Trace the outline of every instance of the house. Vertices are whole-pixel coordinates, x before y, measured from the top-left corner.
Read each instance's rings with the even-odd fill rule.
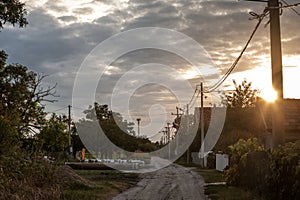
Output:
[[[227,108],[226,114],[226,118],[224,127],[225,131],[229,131],[230,129],[239,128],[246,130],[264,138],[269,141],[272,134],[272,104],[267,102],[263,100],[258,100],[256,107],[246,108],[248,109],[236,108]],[[283,104],[284,108],[285,126],[285,132],[284,136],[285,142],[300,140],[300,99],[284,99]],[[221,113],[224,108],[212,107],[204,107],[203,111],[204,115],[205,130],[207,129],[209,124],[212,121],[211,116],[212,109],[213,110],[218,113],[219,112]],[[200,117],[201,109],[198,107],[196,107],[194,113],[195,122],[198,122],[200,128]],[[215,115],[217,118],[212,120],[218,120],[218,116],[219,115]],[[269,143],[268,141],[265,142]]]

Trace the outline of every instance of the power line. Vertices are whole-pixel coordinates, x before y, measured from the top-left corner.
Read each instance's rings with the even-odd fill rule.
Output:
[[[54,113],[61,110],[68,108],[68,106],[66,106],[61,108],[60,108],[56,110],[50,111],[47,113]]]
[[[290,4],[285,3],[283,0],[282,1],[287,5],[284,6],[280,5],[282,6],[268,7],[268,9],[276,9],[291,8],[291,9],[299,6],[300,6],[300,3]]]
[[[73,109],[83,110],[87,110],[89,108],[83,108],[72,106]]]
[[[290,9],[294,11],[299,17],[300,15],[300,14],[294,7],[290,7]],[[284,0],[280,0],[287,6],[289,6],[289,4]]]
[[[189,107],[192,108],[195,104],[201,92],[199,89],[196,97],[195,100],[194,100],[192,105],[189,104]]]
[[[259,27],[264,18],[269,14],[269,10],[267,9],[266,8],[262,14],[260,14],[260,15],[253,12],[248,13],[253,17],[249,18],[250,20],[254,19],[258,19],[258,22],[255,27],[246,44],[242,50],[240,54],[236,59],[229,69],[228,70],[218,82],[216,83],[210,88],[204,91],[205,92],[211,92],[215,90],[223,84],[223,83],[235,68],[237,65],[239,61],[243,55],[248,46],[252,39]]]
[[[197,85],[196,88],[192,97],[188,104],[192,104],[191,103],[193,100],[198,89],[197,90]]]

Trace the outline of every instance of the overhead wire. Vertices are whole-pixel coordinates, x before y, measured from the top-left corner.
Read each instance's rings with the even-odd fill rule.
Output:
[[[191,99],[188,104],[191,104],[192,102],[193,101],[198,89],[197,90],[197,85],[196,88]]]
[[[294,7],[290,7],[290,9],[294,11],[299,17],[300,15],[300,14]],[[280,0],[287,6],[291,5],[289,4],[284,0]],[[295,5],[295,7],[296,7],[296,6]]]
[[[279,6],[272,7],[268,7],[268,9],[277,9],[290,8],[294,8],[300,6],[300,3],[296,3],[294,4],[288,4],[284,6],[283,5]],[[284,2],[283,0],[282,2]]]
[[[227,71],[218,82],[213,85],[213,86],[203,92],[211,92],[215,90],[223,84],[223,83],[228,77],[235,68],[246,50],[251,41],[259,27],[264,18],[269,14],[269,9],[266,8],[263,12],[262,14],[257,14],[253,12],[248,13],[253,16],[250,18],[249,18],[250,20],[254,19],[258,19],[258,23],[256,25],[249,38],[244,47],[239,55]]]
[[[47,112],[49,113],[54,113],[61,110],[65,109],[69,106],[65,106],[65,107],[60,108],[56,110],[50,111]]]
[[[189,109],[191,109],[195,104],[201,92],[199,89],[197,95],[195,99],[191,105],[189,103]]]

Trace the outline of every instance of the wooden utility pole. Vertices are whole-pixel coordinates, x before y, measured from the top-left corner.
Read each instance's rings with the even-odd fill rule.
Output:
[[[204,108],[203,103],[204,97],[203,99],[204,95],[203,86],[203,82],[201,82],[200,87],[200,96],[201,100],[200,105],[201,105],[200,118],[201,137],[201,155],[202,167],[205,167],[204,154],[204,149],[205,145],[204,140]]]
[[[71,105],[68,105],[68,126],[69,140],[69,150],[70,156],[73,152],[73,151],[71,139]]]
[[[189,130],[189,104],[185,105],[187,106],[186,115],[187,116],[186,123],[186,134],[188,134]],[[191,163],[190,162],[190,145],[187,150],[187,164]]]
[[[141,118],[137,118],[136,121],[137,119],[138,127],[138,139],[140,136],[140,124]]]
[[[284,115],[283,92],[283,86],[282,63],[281,39],[280,22],[280,5],[278,0],[247,0],[245,1],[268,2],[268,8],[270,12],[270,30],[271,52],[272,78],[272,85],[273,89],[277,92],[277,99],[274,103],[272,109],[272,132],[273,142],[272,147],[276,147],[284,142],[284,125],[285,119]]]
[[[176,141],[176,145],[175,154],[176,156],[178,152],[176,151],[178,151],[179,143],[179,130],[181,122],[178,123],[178,121],[179,121],[182,114],[178,112],[180,111],[178,110],[182,110],[182,109],[176,106],[176,114],[174,114],[172,111],[171,115],[175,115],[176,117],[177,120],[175,120],[174,124],[175,122],[174,126],[176,129],[176,133],[175,131],[176,137],[175,136]]]
[[[271,53],[272,75],[272,85],[274,89],[277,93],[277,99],[273,106],[272,113],[272,126],[273,144],[273,148],[284,142],[284,119],[283,96],[283,86],[282,63],[281,39],[280,22],[280,8],[278,0],[269,0],[268,5],[270,12],[270,29],[271,49]]]
[[[170,127],[170,123],[167,123],[166,132],[167,132],[168,142],[168,157],[170,161],[171,155],[171,140]]]
[[[176,115],[177,117],[178,119],[181,114],[179,114],[179,110],[180,108],[176,106],[176,114],[172,112],[171,115]]]

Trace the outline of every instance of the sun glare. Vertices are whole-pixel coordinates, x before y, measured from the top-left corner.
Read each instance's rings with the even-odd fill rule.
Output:
[[[262,91],[261,96],[265,101],[270,102],[275,102],[277,98],[277,92],[273,89],[270,89]]]
[[[187,72],[186,70],[182,76],[183,78],[187,80],[187,79],[191,79],[195,78],[199,75],[197,71],[193,70],[187,70]]]

